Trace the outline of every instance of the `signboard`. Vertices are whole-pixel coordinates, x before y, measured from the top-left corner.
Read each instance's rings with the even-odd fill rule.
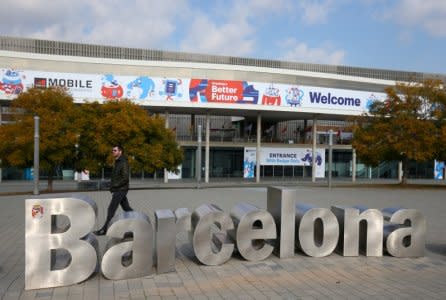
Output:
[[[444,175],[443,175],[445,167],[445,162],[443,161],[439,161],[435,160],[434,163],[434,179],[438,180],[442,180],[444,179]]]
[[[260,150],[260,164],[263,166],[312,166],[312,148],[278,148],[262,147]],[[256,147],[246,147],[244,151],[244,178],[254,178],[254,170],[256,163]],[[316,149],[316,178],[325,178],[325,149]]]
[[[193,78],[175,78],[155,77],[148,75],[122,76],[114,74],[88,74],[49,72],[29,70],[18,70],[0,67],[0,98],[7,99],[12,99],[30,87],[42,87],[61,86],[66,87],[77,103],[92,101],[103,102],[114,99],[129,99],[137,104],[148,106],[163,103],[167,106],[174,106],[178,103],[192,107],[199,103],[201,108],[211,104],[213,108],[228,108],[243,105],[243,109],[256,109],[260,106],[274,111],[296,111],[350,115],[357,115],[368,111],[370,104],[376,101],[382,101],[387,97],[384,93],[306,86],[295,84],[282,84],[267,82],[258,82]]]
[[[167,178],[170,179],[181,179],[182,177],[182,165],[179,165],[177,168],[178,173],[168,171],[167,174]]]
[[[193,254],[199,262],[205,265],[222,265],[230,259],[235,251],[244,259],[251,261],[261,261],[268,258],[275,248],[279,258],[295,259],[296,249],[300,249],[303,254],[312,257],[323,257],[331,255],[337,247],[342,256],[359,256],[360,250],[367,256],[382,257],[384,250],[394,257],[419,257],[424,255],[426,228],[426,220],[420,212],[414,209],[390,208],[382,210],[363,208],[332,206],[328,208],[319,208],[309,204],[297,203],[298,191],[284,188],[268,187],[266,210],[245,202],[237,203],[228,214],[214,204],[202,204],[191,213],[188,208],[155,210],[155,223],[153,227],[150,218],[143,212],[138,211],[124,212],[114,217],[106,233],[107,243],[105,249],[100,249],[97,238],[92,233],[97,217],[97,205],[92,199],[84,195],[47,198],[42,196],[25,200],[25,289],[49,288],[76,284],[88,279],[94,272],[100,272],[109,280],[123,280],[151,275],[155,264],[158,273],[174,272],[175,268],[177,234],[183,232],[190,234]],[[321,225],[324,230],[317,230]]]

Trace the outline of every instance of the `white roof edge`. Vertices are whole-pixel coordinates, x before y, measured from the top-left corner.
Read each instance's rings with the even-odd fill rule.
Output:
[[[138,60],[103,58],[91,57],[69,56],[45,54],[13,51],[0,50],[0,56],[7,57],[55,61],[78,62],[82,62],[94,64],[127,65],[140,66],[151,66],[173,68],[183,67],[199,69],[233,70],[236,65],[237,71],[247,71],[300,76],[338,80],[383,85],[395,85],[396,81],[390,80],[378,79],[335,74],[283,69],[248,66],[237,65],[219,64],[188,62],[156,61]]]

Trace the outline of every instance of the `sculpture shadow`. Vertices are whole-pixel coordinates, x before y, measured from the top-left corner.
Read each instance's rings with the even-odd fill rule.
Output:
[[[426,244],[426,249],[431,252],[437,254],[441,255],[446,256],[446,244]]]

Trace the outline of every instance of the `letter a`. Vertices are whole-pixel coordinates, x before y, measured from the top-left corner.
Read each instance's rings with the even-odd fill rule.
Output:
[[[101,267],[103,275],[108,279],[117,280],[127,279],[146,276],[152,274],[153,260],[153,230],[148,216],[143,213],[134,211],[124,212],[116,216],[112,219],[111,224],[107,232],[107,236],[113,238],[106,244],[106,250],[102,258]],[[132,233],[133,239],[127,238],[127,233]]]
[[[420,257],[424,255],[426,227],[426,222],[424,217],[418,210],[412,209],[400,209],[395,211],[389,220],[392,224],[385,226],[385,234],[386,240],[385,242],[386,248],[389,254],[396,257]]]

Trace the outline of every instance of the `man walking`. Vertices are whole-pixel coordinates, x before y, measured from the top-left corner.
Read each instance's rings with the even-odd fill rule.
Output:
[[[112,154],[115,159],[114,167],[113,168],[111,178],[111,183],[110,190],[112,194],[112,198],[110,203],[108,207],[106,220],[103,226],[98,230],[93,233],[99,235],[105,235],[108,227],[109,223],[113,217],[119,205],[120,205],[124,211],[133,211],[128,202],[127,195],[129,188],[129,166],[127,158],[123,154],[123,148],[119,145],[115,145],[112,149]]]

